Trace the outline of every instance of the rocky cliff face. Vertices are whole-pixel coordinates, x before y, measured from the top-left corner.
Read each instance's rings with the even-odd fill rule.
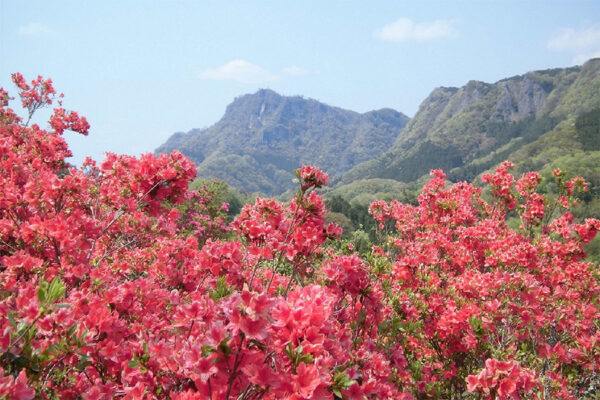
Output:
[[[239,97],[227,107],[225,114],[216,124],[206,129],[174,134],[157,152],[167,152],[177,149],[190,157],[197,165],[199,176],[220,178],[232,185],[248,191],[258,191],[268,194],[279,194],[293,186],[293,170],[304,164],[318,165],[335,178],[359,163],[377,157],[393,144],[408,121],[408,117],[391,109],[377,110],[362,114],[329,106],[312,99],[282,96],[270,90],[261,90],[256,93]]]
[[[521,81],[508,80],[508,81],[497,83],[498,89],[501,93],[501,97],[498,101],[492,117],[494,120],[511,121],[515,121],[523,117],[535,115],[542,109],[548,96],[553,88],[552,84],[543,86],[526,75]]]

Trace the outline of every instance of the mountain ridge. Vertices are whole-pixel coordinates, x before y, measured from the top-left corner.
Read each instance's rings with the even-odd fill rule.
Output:
[[[448,172],[452,170],[451,179],[472,179],[486,168],[471,168],[469,173],[461,173],[460,169],[472,164],[485,155],[495,152],[516,138],[524,138],[522,145],[533,142],[542,135],[553,130],[560,122],[572,116],[600,106],[600,59],[592,59],[581,66],[534,71],[500,80],[492,84],[478,81],[470,81],[461,88],[440,87],[435,89],[421,104],[418,111],[405,128],[402,134],[388,151],[373,159],[354,167],[339,179],[341,184],[348,184],[359,179],[388,178],[410,183],[427,173],[431,169],[441,168]],[[509,156],[512,151],[503,151],[504,155]]]
[[[358,163],[375,157],[391,146],[409,119],[403,113],[387,108],[361,113],[327,105],[313,99],[306,99],[300,96],[282,96],[269,89],[262,89],[254,93],[237,97],[227,108],[222,118],[211,127],[176,133],[155,151],[165,153],[178,149],[195,161],[200,176],[215,176],[236,187],[251,191],[258,191],[269,194],[279,194],[293,186],[293,170],[304,164],[315,164],[327,171],[334,178]]]
[[[505,159],[519,159],[518,168],[538,169],[569,152],[586,150],[575,127],[577,116],[600,108],[600,59],[592,59],[580,66],[533,71],[499,80],[494,83],[471,80],[461,87],[437,87],[423,101],[412,120],[396,110],[386,108],[362,113],[346,110],[299,96],[283,96],[269,89],[237,97],[227,108],[222,118],[211,127],[176,133],[156,151],[181,150],[197,164],[199,176],[220,178],[236,188],[273,195],[279,194],[293,187],[292,170],[305,163],[317,165],[330,174],[332,186],[337,187],[371,179],[393,180],[404,183],[421,181],[431,169],[444,169],[452,181],[471,180]],[[562,148],[547,150],[551,142],[562,143]],[[594,143],[594,134],[588,130],[586,143]]]

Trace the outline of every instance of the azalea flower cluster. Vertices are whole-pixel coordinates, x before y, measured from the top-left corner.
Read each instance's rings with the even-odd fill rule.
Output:
[[[328,179],[328,175],[317,168],[312,166],[308,166],[304,165],[298,170],[296,174],[301,183],[301,190],[306,190],[312,187],[320,188],[327,185]]]
[[[600,221],[591,219],[579,224],[567,213],[553,221],[546,219],[547,199],[534,194],[540,176],[531,173],[515,183],[506,163],[487,179],[494,187],[494,201],[484,201],[480,189],[463,182],[447,188],[443,171],[434,171],[416,206],[376,201],[370,208],[379,223],[394,222],[395,230],[388,243],[363,258],[348,246],[339,251],[332,245],[342,230],[326,221],[323,200],[314,190],[327,184],[327,174],[309,165],[298,170],[299,190],[289,204],[261,198],[246,206],[231,224],[226,223],[209,191],[189,192],[188,185],[195,175],[194,165],[177,151],[169,155],[132,157],[109,154],[100,164],[88,159],[80,170],[64,161],[71,154],[61,134],[66,130],[87,134],[87,121],[76,113],[56,108],[47,131],[30,122],[29,101],[23,101],[29,119],[25,122],[9,107],[10,97],[2,89],[0,101],[0,397],[15,399],[51,398],[70,399],[327,399],[578,398],[599,383],[600,289],[596,267],[586,262],[582,244],[590,241],[600,228]],[[51,81],[38,78],[29,84],[19,75],[12,76],[23,98],[50,105],[54,102]],[[508,214],[519,212],[524,227],[512,231],[505,222]],[[567,203],[573,200],[575,185],[563,187]]]
[[[521,398],[521,394],[531,393],[532,389],[540,386],[535,380],[532,372],[526,369],[521,368],[519,364],[515,361],[500,362],[495,359],[486,359],[485,366],[476,376],[471,375],[467,378],[468,384],[468,389],[470,392],[479,391],[483,392],[487,397],[491,397],[490,394],[495,391],[498,398]]]

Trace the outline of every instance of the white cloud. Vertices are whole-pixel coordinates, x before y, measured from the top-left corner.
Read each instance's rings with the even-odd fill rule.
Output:
[[[200,71],[200,78],[210,80],[230,80],[243,83],[254,84],[268,83],[281,80],[283,77],[304,75],[309,72],[302,68],[295,66],[290,66],[282,69],[280,74],[274,73],[260,66],[245,60],[237,59],[226,63],[218,67],[207,69]]]
[[[52,29],[47,26],[43,24],[37,23],[31,23],[26,25],[20,26],[17,30],[18,35],[27,36],[48,35],[53,33]]]
[[[593,58],[600,58],[600,50],[596,50],[598,51],[587,53],[582,53],[577,55],[573,57],[573,62],[576,64],[582,64],[589,60]]]
[[[283,75],[288,76],[299,76],[308,74],[308,70],[305,69],[297,66],[291,66],[283,68],[282,73]]]
[[[417,23],[408,18],[401,18],[396,21],[376,31],[375,36],[382,40],[397,42],[401,42],[413,40],[418,41],[423,41],[456,35],[456,32],[450,21],[438,20],[430,22],[425,22]]]
[[[562,29],[560,33],[549,40],[548,45],[549,49],[557,51],[572,50],[577,51],[588,50],[595,47],[600,47],[600,28],[594,27],[578,30],[570,28]]]
[[[591,58],[600,57],[600,26],[594,26],[580,29],[564,28],[547,42],[547,48],[554,51],[561,52],[568,52],[573,54],[573,62],[578,63],[582,63]]]
[[[238,60],[233,60],[221,66],[210,69],[206,69],[200,72],[200,77],[204,79],[215,80],[231,80],[243,83],[263,83],[275,81],[279,79],[279,77],[267,70],[257,65],[244,60]]]

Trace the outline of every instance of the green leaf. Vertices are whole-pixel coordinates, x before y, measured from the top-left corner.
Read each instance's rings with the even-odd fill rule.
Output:
[[[92,362],[90,361],[88,356],[84,354],[78,354],[80,359],[79,363],[75,366],[78,371],[82,371],[89,366],[92,365]]]
[[[300,362],[304,362],[305,364],[309,364],[314,362],[314,357],[310,354],[303,354],[298,357],[298,365]]]
[[[294,353],[293,349],[292,344],[293,343],[289,342],[285,349],[286,355],[287,355],[289,359],[293,361],[294,357]]]
[[[228,356],[231,352],[232,349],[231,348],[227,343],[229,339],[228,338],[224,338],[219,344],[218,349],[226,356]]]
[[[482,332],[482,320],[476,316],[472,316],[468,320],[474,332],[478,335]]]
[[[207,357],[210,354],[216,352],[216,349],[211,346],[207,345],[203,345],[201,348],[201,352],[203,357]]]
[[[303,195],[302,191],[298,191],[296,197],[296,202],[299,206],[302,205],[302,199]]]
[[[65,290],[65,286],[64,282],[57,275],[52,281],[49,286],[48,291],[48,298],[49,304],[63,297]]]
[[[267,349],[267,346],[261,342],[255,339],[253,339],[249,342],[249,346],[251,345],[255,346],[261,350],[263,350]]]
[[[8,318],[9,322],[13,328],[17,329],[17,324],[14,318],[13,312],[12,311],[8,313]]]
[[[210,296],[215,302],[220,300],[220,299],[228,297],[234,290],[234,288],[227,285],[226,277],[222,276],[217,279],[216,284],[216,288],[210,292]]]
[[[45,304],[48,296],[47,294],[48,286],[47,282],[42,280],[39,285],[39,287],[36,293],[40,304]]]

